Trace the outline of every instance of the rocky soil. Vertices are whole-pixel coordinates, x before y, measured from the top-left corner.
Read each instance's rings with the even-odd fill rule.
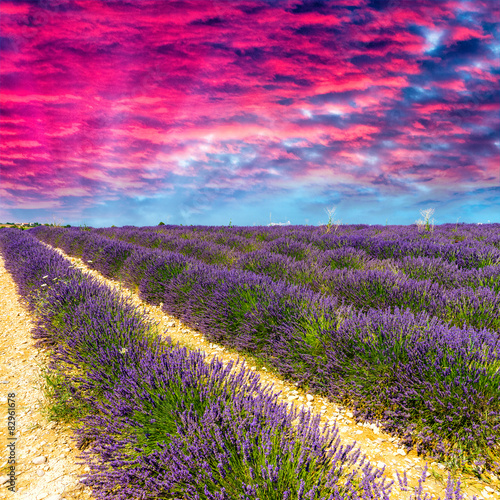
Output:
[[[47,354],[34,347],[30,332],[32,320],[20,302],[10,275],[6,272],[0,257],[0,351],[2,363],[0,367],[0,419],[6,430],[7,392],[16,391],[16,402],[18,414],[16,447],[18,451],[17,482],[18,491],[16,498],[56,500],[77,498],[82,499],[92,498],[89,490],[78,484],[78,475],[85,473],[85,468],[77,464],[78,451],[74,448],[71,438],[71,429],[47,421],[43,413],[43,399],[41,371],[47,362]],[[350,411],[313,394],[308,394],[258,362],[210,342],[199,332],[190,328],[177,319],[166,314],[158,307],[150,306],[142,302],[137,295],[123,288],[119,282],[108,280],[95,271],[88,269],[80,259],[70,258],[75,266],[97,277],[108,285],[119,289],[141,307],[153,322],[157,322],[162,335],[171,337],[175,343],[205,352],[208,361],[216,356],[227,363],[231,360],[243,360],[249,368],[258,372],[264,383],[272,385],[274,391],[281,394],[279,398],[291,406],[304,406],[321,415],[322,424],[332,425],[337,421],[341,438],[346,442],[355,441],[370,461],[379,467],[386,466],[386,475],[395,481],[392,499],[409,499],[426,462],[413,451],[408,452],[400,446],[395,438],[385,434],[375,426],[355,422]],[[500,499],[500,483],[496,477],[493,482],[479,481],[471,477],[460,477],[467,498],[471,498],[475,495],[485,500]],[[443,497],[448,473],[442,464],[429,461],[428,478],[424,485],[427,493]],[[5,432],[1,431],[0,477],[6,473]],[[401,476],[406,470],[409,487],[406,492],[397,487],[396,470]],[[0,499],[4,493],[12,495],[1,487]]]
[[[48,361],[47,353],[35,347],[31,334],[34,319],[23,305],[10,275],[5,269],[4,262],[0,255],[0,499],[9,498],[32,500],[82,500],[91,498],[91,491],[79,482],[79,476],[85,473],[85,467],[78,464],[79,451],[74,445],[72,438],[72,429],[47,420],[44,410],[44,400],[42,372]],[[7,443],[15,443],[16,458],[15,471],[15,494],[7,489],[10,484],[8,473],[8,452],[15,447],[7,448]],[[15,436],[9,436],[7,430],[8,402],[15,401]],[[11,393],[15,393],[15,398],[8,398]]]

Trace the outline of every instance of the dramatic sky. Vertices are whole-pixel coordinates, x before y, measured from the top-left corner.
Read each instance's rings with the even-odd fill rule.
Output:
[[[335,219],[347,223],[412,224],[425,208],[435,208],[435,222],[500,222],[500,3],[492,0],[104,0],[1,0],[0,9],[0,221],[28,222],[35,221],[91,226],[175,224],[248,225],[290,221],[295,224],[327,222],[326,208],[336,207]]]

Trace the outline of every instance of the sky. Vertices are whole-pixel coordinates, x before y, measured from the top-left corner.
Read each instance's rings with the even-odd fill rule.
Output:
[[[413,224],[424,209],[433,208],[435,223],[500,221],[500,3],[492,0],[136,0],[2,0],[0,4],[0,222],[44,222],[89,226],[177,224],[214,225],[264,225],[272,221],[314,225],[328,222],[327,209],[336,209],[332,220],[347,224]]]

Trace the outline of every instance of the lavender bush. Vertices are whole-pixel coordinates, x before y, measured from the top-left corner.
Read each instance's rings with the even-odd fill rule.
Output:
[[[415,243],[416,255],[423,249],[448,248],[453,231],[436,228],[429,241],[410,228],[343,228],[333,235],[298,230],[285,239],[281,228],[260,229],[253,237],[256,242],[290,254],[268,253],[263,249],[241,256],[233,269],[208,265],[195,258],[166,253],[134,278],[144,298],[163,305],[164,309],[199,329],[212,339],[256,356],[285,375],[355,409],[357,417],[378,422],[386,430],[402,437],[408,446],[476,473],[482,469],[500,471],[499,413],[500,389],[499,377],[498,292],[482,285],[453,287],[407,276],[412,264],[400,253],[406,244],[398,244],[394,237],[398,230]],[[472,231],[479,249],[463,246],[454,262],[445,261],[457,279],[464,274],[468,279],[475,273],[495,279],[499,270],[480,256],[494,255],[492,243],[483,244],[477,231]],[[169,237],[208,238],[211,230],[220,241],[221,229],[191,228],[186,231],[176,228]],[[373,257],[377,252],[390,259],[391,270],[374,270]],[[411,256],[417,268],[428,266],[432,275],[437,275],[437,267],[429,265],[430,257]],[[346,263],[362,263],[362,269],[343,269]],[[44,229],[36,234],[50,240],[50,232]],[[128,259],[138,263],[137,247]],[[314,248],[326,247],[324,260]],[[331,259],[337,257],[341,265],[332,267]],[[232,239],[239,229],[227,228]],[[319,289],[335,295],[326,296],[314,292]],[[471,245],[470,236],[459,243]],[[122,269],[133,269],[126,260]],[[466,261],[480,266],[467,268]],[[135,230],[149,235],[150,229]],[[294,285],[289,281],[299,281],[302,285]],[[163,257],[169,264],[160,264]],[[344,244],[350,250],[342,252]]]
[[[53,347],[53,369],[66,378],[65,383],[75,398],[86,403],[89,411],[78,431],[79,445],[86,448],[84,455],[91,471],[83,481],[92,487],[97,498],[108,499],[151,498],[191,498],[216,500],[249,499],[360,499],[389,498],[390,486],[379,471],[365,461],[353,445],[341,445],[336,429],[320,428],[310,414],[291,412],[260,384],[258,375],[241,368],[237,372],[214,359],[209,366],[201,354],[160,342],[138,310],[115,292],[71,268],[63,258],[24,233],[1,230],[0,246],[9,270],[19,284],[32,308],[38,311],[37,336],[47,345]],[[52,282],[42,288],[40,282],[39,274],[52,271]],[[38,258],[27,259],[27,254]]]

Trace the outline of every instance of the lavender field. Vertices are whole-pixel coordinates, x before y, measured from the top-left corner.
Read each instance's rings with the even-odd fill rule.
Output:
[[[378,470],[364,461],[351,446],[341,445],[335,430],[320,429],[312,417],[302,413],[298,427],[291,424],[297,418],[263,389],[255,375],[242,369],[235,375],[215,361],[208,366],[198,354],[159,342],[137,310],[109,289],[85,277],[45,243],[85,260],[88,266],[138,292],[143,300],[157,305],[220,344],[257,357],[285,377],[352,410],[357,420],[377,423],[384,431],[400,438],[408,448],[446,464],[447,468],[481,476],[500,472],[500,224],[478,225],[455,224],[436,227],[414,226],[231,227],[175,226],[104,228],[70,228],[40,227],[23,232],[9,229],[0,230],[0,248],[21,291],[40,318],[36,334],[41,344],[54,349],[54,367],[66,375],[58,387],[62,394],[71,394],[75,410],[86,415],[79,434],[91,471],[86,480],[102,498],[285,499],[388,498],[390,488]],[[448,498],[460,497],[450,482]]]

